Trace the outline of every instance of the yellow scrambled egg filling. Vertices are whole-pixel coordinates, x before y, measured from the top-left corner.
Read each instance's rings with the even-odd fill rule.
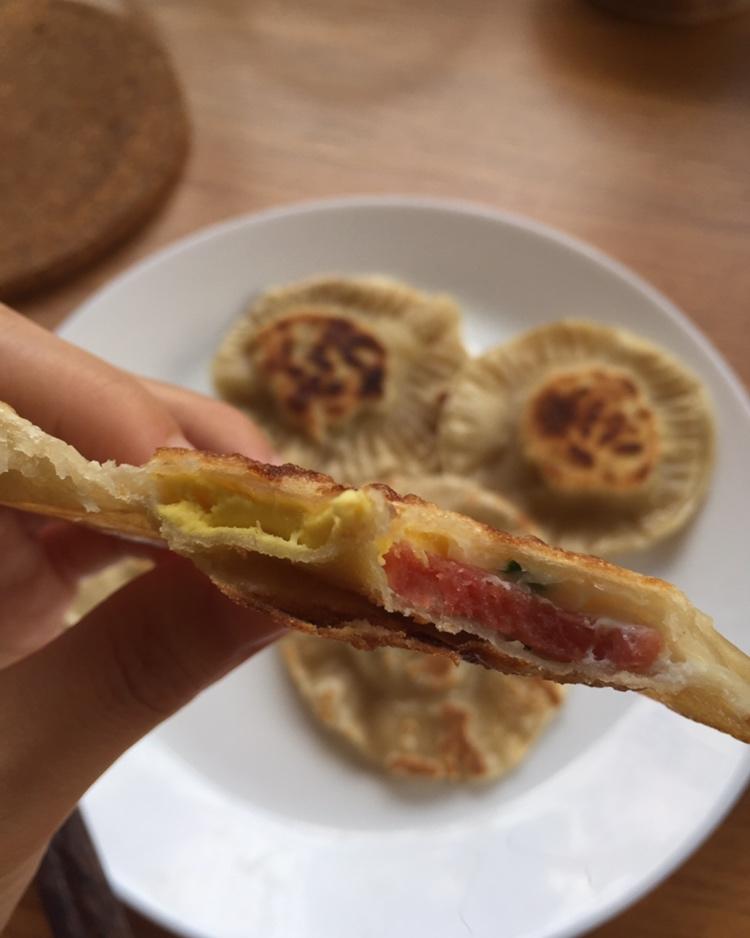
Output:
[[[264,542],[271,549],[273,542],[311,549],[324,547],[336,539],[370,528],[374,512],[372,502],[361,492],[345,491],[318,509],[313,502],[292,498],[282,493],[260,492],[229,492],[220,488],[194,487],[191,492],[183,485],[181,491],[172,491],[168,501],[157,508],[162,520],[189,535],[206,536],[231,529],[246,531],[252,535],[257,549],[263,551]]]

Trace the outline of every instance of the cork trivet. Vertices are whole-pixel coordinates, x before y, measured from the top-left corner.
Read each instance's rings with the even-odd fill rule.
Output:
[[[167,56],[139,21],[72,0],[0,0],[0,300],[46,287],[89,264],[136,229],[156,209],[178,175],[187,150],[188,128],[182,96]]]

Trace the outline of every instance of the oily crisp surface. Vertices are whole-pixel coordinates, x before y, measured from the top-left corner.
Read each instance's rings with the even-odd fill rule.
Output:
[[[701,381],[664,350],[626,331],[577,320],[566,320],[537,328],[472,360],[453,383],[442,411],[439,431],[441,460],[446,471],[467,476],[512,498],[523,510],[540,519],[551,542],[573,551],[609,555],[647,547],[680,529],[699,508],[710,479],[714,455],[714,424],[710,402]]]
[[[467,356],[460,337],[460,311],[446,296],[429,295],[383,277],[336,278],[328,277],[267,291],[255,301],[222,342],[213,362],[215,388],[223,398],[247,409],[268,433],[281,455],[290,462],[327,472],[349,484],[362,484],[398,470],[428,471],[437,469],[436,429],[438,412],[448,383]]]
[[[545,680],[504,675],[444,657],[385,647],[367,653],[342,643],[296,634],[284,638],[281,647],[283,658],[295,686],[316,717],[355,748],[364,758],[396,775],[437,779],[459,780],[499,778],[517,764],[562,703],[563,688]]]
[[[257,369],[267,382],[266,387],[275,401],[280,419],[313,441],[320,443],[339,426],[378,405],[384,397],[388,354],[384,344],[365,326],[340,315],[309,312],[300,309],[261,328],[248,348]]]
[[[562,370],[543,379],[527,400],[520,421],[521,450],[550,490],[567,494],[598,495],[611,497],[636,495],[648,489],[661,456],[661,430],[657,416],[644,389],[623,369],[597,367]]]

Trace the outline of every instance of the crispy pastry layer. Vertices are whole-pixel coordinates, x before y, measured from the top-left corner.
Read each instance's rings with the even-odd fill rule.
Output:
[[[319,631],[360,648],[391,646],[449,655],[509,673],[534,675],[557,681],[639,690],[689,717],[750,742],[750,659],[713,629],[712,621],[672,585],[622,569],[597,558],[557,550],[532,537],[515,537],[377,484],[349,490],[326,476],[289,466],[265,466],[240,457],[161,449],[144,468],[89,463],[66,444],[47,435],[5,407],[0,407],[0,502],[132,535],[165,540],[172,549],[190,558],[236,601],[281,613],[290,626],[312,635]],[[650,630],[659,634],[662,652],[647,670],[618,669],[592,656],[577,661],[551,660],[499,631],[433,614],[398,595],[390,586],[382,560],[392,546],[405,543],[416,555],[479,570],[498,588],[542,590],[540,602],[613,628]]]

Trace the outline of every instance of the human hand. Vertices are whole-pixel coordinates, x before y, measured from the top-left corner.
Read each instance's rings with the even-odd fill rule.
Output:
[[[207,686],[279,635],[283,628],[269,615],[238,607],[222,596],[190,563],[154,548],[139,548],[96,532],[0,508],[0,892],[0,931],[32,876],[51,836],[96,777],[129,746]],[[71,443],[89,458],[140,464],[159,446],[193,446],[218,452],[237,452],[266,461],[274,458],[266,439],[248,419],[229,406],[165,384],[135,378],[73,347],[0,305],[0,398],[45,430]],[[81,577],[134,550],[147,553],[156,566],[90,612],[75,628],[63,633],[63,617]]]

